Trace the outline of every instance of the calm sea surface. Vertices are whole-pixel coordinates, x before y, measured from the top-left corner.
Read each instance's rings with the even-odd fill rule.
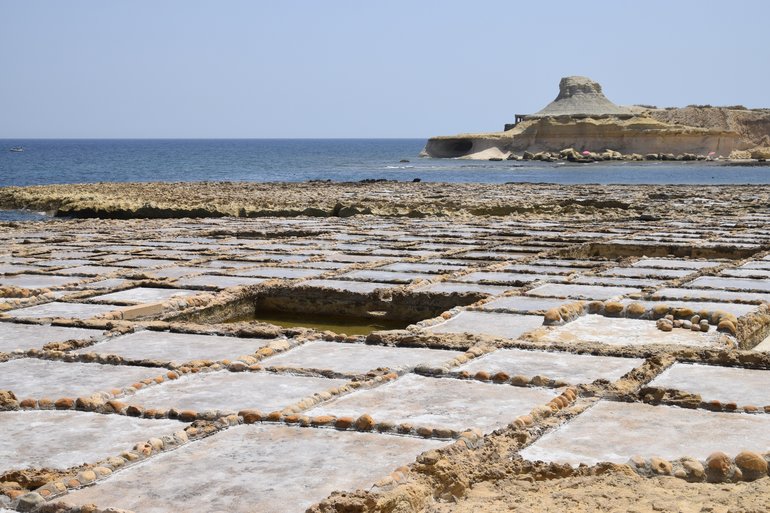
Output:
[[[423,159],[416,157],[425,144],[425,139],[331,140],[284,140],[0,140],[0,186],[111,181],[304,181],[318,179],[338,181],[355,181],[380,178],[408,181],[418,178],[424,181],[501,183],[510,182],[661,184],[770,184],[770,167],[728,167],[707,163],[602,163],[573,165],[506,161],[500,162],[436,159]],[[22,146],[26,151],[18,153],[7,151],[12,146]]]
[[[480,182],[484,183],[529,182],[572,184],[770,184],[770,167],[730,167],[712,163],[695,162],[674,164],[664,162],[571,164],[503,161],[499,162],[437,159],[422,159],[417,156],[425,143],[425,139],[357,139],[165,140],[7,140],[0,140],[0,186],[113,181],[260,181],[303,181],[312,180],[357,181],[365,179],[414,180],[441,182]],[[0,211],[0,220],[22,220],[40,218],[36,213]],[[13,146],[23,146],[24,152],[8,152]]]

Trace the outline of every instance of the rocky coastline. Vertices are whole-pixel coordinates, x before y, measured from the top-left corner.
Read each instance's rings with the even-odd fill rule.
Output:
[[[559,94],[553,102],[533,115],[516,115],[516,123],[506,124],[503,131],[495,132],[431,137],[420,156],[437,158],[490,159],[526,159],[526,153],[534,160],[534,155],[543,154],[539,160],[563,159],[571,161],[622,160],[698,160],[715,159],[764,160],[770,158],[770,109],[748,109],[742,106],[715,107],[708,105],[694,105],[683,108],[659,108],[647,105],[624,107],[613,104],[603,93],[600,84],[585,77],[566,77],[561,80]],[[575,151],[579,156],[567,159],[562,153],[572,154],[569,150]]]
[[[505,184],[408,182],[326,183],[321,188],[315,183],[192,182],[188,183],[111,183],[50,185],[0,188],[0,208],[45,211],[56,217],[118,219],[237,217],[242,218],[284,217],[345,218],[364,215],[398,218],[450,217],[461,219],[513,215],[533,220],[569,215],[588,220],[605,219],[627,220],[636,218],[657,219],[678,215],[747,212],[770,202],[768,188],[760,185],[700,186],[695,189],[689,185],[576,185],[514,183]]]

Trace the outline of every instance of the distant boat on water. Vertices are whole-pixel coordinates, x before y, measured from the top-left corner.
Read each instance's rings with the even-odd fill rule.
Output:
[[[23,152],[24,150],[24,148],[20,146],[14,146],[9,149],[9,151],[14,152]]]

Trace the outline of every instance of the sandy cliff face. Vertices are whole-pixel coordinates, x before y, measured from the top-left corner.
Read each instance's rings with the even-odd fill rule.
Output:
[[[710,152],[725,155],[736,149],[741,149],[747,147],[736,132],[674,125],[668,124],[646,117],[635,117],[628,119],[595,119],[545,118],[522,123],[511,147],[513,152],[534,151],[556,151],[566,148],[599,152],[610,149],[626,154],[633,153],[672,153],[676,154],[689,153],[706,155]]]
[[[659,121],[670,124],[737,132],[746,142],[754,146],[770,146],[770,109],[760,109],[752,110],[721,107],[685,107],[687,108],[663,109],[654,109],[647,111],[647,115]]]
[[[751,147],[736,131],[693,127],[669,124],[644,116],[636,116],[626,120],[614,117],[576,119],[566,116],[556,118],[548,117],[524,121],[508,132],[481,134],[465,134],[452,137],[434,137],[429,140],[423,152],[424,156],[443,158],[468,158],[472,159],[505,158],[512,154],[547,151],[558,152],[565,148],[573,148],[580,151],[604,152],[607,148],[624,154],[669,153],[678,154],[687,153],[707,155],[711,152],[727,156],[734,150]]]

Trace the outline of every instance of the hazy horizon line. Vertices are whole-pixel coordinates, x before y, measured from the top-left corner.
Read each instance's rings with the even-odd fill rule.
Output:
[[[178,141],[187,140],[292,140],[422,140],[426,140],[430,137],[0,137],[0,141],[27,140],[110,140],[114,141],[121,140],[174,140]]]

